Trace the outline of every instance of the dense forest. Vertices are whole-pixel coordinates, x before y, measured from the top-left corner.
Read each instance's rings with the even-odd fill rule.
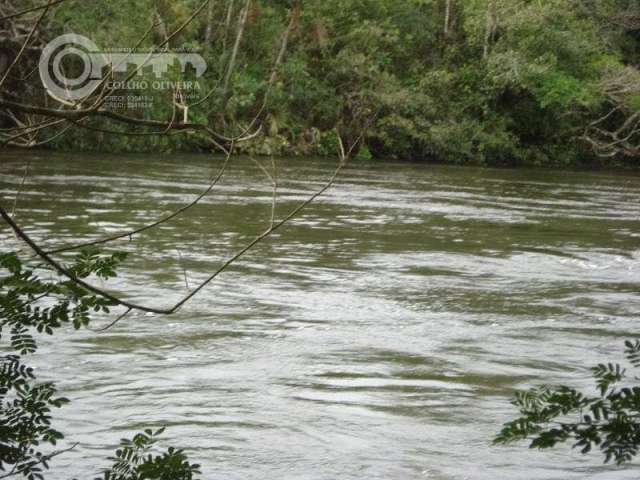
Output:
[[[478,164],[554,165],[588,163],[633,164],[639,151],[640,75],[637,69],[640,26],[640,7],[632,0],[331,0],[287,1],[245,0],[216,0],[166,44],[168,48],[197,50],[207,61],[207,73],[197,81],[201,95],[189,111],[190,119],[205,120],[223,129],[230,119],[242,125],[254,117],[265,100],[261,134],[241,148],[255,154],[331,155],[335,128],[358,131],[365,116],[376,116],[359,153],[362,158],[393,158]],[[160,43],[201,5],[197,0],[157,0],[90,2],[66,1],[39,31],[43,43],[59,34],[72,32],[89,37],[102,48],[149,48]],[[199,150],[203,146],[194,138],[171,137],[152,140],[86,131],[82,136],[62,135],[50,144],[63,149],[158,150]],[[0,41],[5,63],[20,45],[30,23],[4,21]],[[154,101],[151,107],[134,112],[139,116],[172,118],[172,101]],[[32,91],[13,89],[27,95],[42,95],[34,78]],[[24,69],[34,68],[38,51]]]

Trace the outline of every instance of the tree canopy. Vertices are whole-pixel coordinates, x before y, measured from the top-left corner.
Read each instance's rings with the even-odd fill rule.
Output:
[[[363,112],[377,118],[363,145],[363,156],[370,156],[482,164],[572,164],[600,159],[607,162],[634,161],[640,154],[637,128],[640,121],[640,76],[637,71],[640,24],[640,8],[635,1],[619,0],[361,0],[309,0],[303,1],[211,0],[203,13],[169,42],[169,47],[191,48],[203,53],[209,69],[201,81],[202,92],[213,92],[190,109],[191,118],[225,125],[225,118],[247,123],[261,107],[269,83],[268,103],[261,121],[266,125],[262,134],[244,147],[253,153],[324,154],[333,147],[334,128],[339,125],[346,137],[361,129]],[[43,35],[45,39],[66,31],[86,35],[102,48],[134,48],[144,29],[151,27],[153,32],[142,41],[143,48],[160,43],[202,4],[196,0],[155,0],[92,2],[69,0],[58,6]],[[89,131],[80,136],[62,136],[54,145],[65,148],[154,149],[201,149],[194,139],[162,138],[156,140],[110,137]],[[172,118],[172,101],[153,101],[153,115]],[[288,36],[277,76],[271,77],[284,34]],[[7,36],[0,44],[6,52],[18,48]],[[14,91],[23,96],[31,95],[15,86]]]

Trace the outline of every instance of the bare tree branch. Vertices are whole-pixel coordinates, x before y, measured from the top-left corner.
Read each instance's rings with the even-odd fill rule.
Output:
[[[640,156],[640,115],[632,101],[640,95],[640,72],[632,67],[627,67],[621,72],[614,73],[602,83],[601,88],[610,106],[608,112],[590,123],[585,129],[580,138],[587,143],[598,156],[605,158],[609,158],[621,155],[632,157]]]
[[[24,173],[22,179],[22,180],[16,192],[16,196],[15,196],[13,205],[11,213],[12,216],[15,216],[15,214],[19,197],[22,191],[25,184],[28,173],[29,167],[29,162],[25,167]]]
[[[4,16],[0,18],[0,22],[18,17],[33,12],[44,9],[47,9],[53,6],[63,3],[68,0],[52,0],[46,4],[30,8],[8,15]]]
[[[120,305],[134,310],[165,315],[173,314],[193,298],[221,274],[257,245],[262,242],[300,213],[304,209],[333,186],[338,176],[345,166],[348,158],[364,133],[356,141],[346,152],[341,138],[339,136],[339,164],[329,180],[317,191],[295,208],[281,220],[275,223],[255,238],[224,263],[213,273],[188,294],[171,307],[162,309],[138,304],[119,298],[113,294],[98,288],[79,278],[54,259],[35,242],[11,217],[0,205],[0,215],[10,226],[22,241],[26,243],[35,253],[39,257],[61,275],[66,277],[80,287],[104,298],[116,305]]]
[[[19,475],[29,470],[35,466],[41,464],[45,463],[57,456],[61,455],[70,451],[77,447],[79,443],[75,443],[75,444],[68,448],[63,450],[59,450],[52,453],[48,455],[42,456],[39,460],[35,461],[28,462],[28,464],[18,469],[10,471],[9,473],[0,476],[0,480],[3,479],[8,478]]]
[[[154,228],[175,218],[196,205],[214,188],[225,173],[236,143],[254,138],[261,130],[261,125],[255,128],[266,106],[269,92],[275,82],[279,67],[283,60],[287,47],[289,37],[297,21],[297,5],[291,12],[290,23],[283,35],[281,46],[268,81],[260,110],[248,127],[235,137],[226,137],[215,132],[208,124],[177,122],[175,108],[169,121],[135,118],[103,108],[105,100],[112,89],[105,86],[110,73],[104,76],[102,90],[97,96],[92,98],[93,104],[86,109],[79,103],[70,108],[50,108],[0,99],[0,107],[24,114],[31,126],[20,131],[22,137],[32,135],[28,146],[50,142],[73,125],[110,133],[120,133],[83,124],[90,119],[99,118],[125,125],[130,125],[145,128],[155,128],[154,132],[126,132],[125,134],[167,135],[181,133],[200,133],[212,145],[227,154],[222,167],[206,189],[190,203],[152,223],[127,232],[101,239],[61,247],[47,251],[31,237],[0,204],[0,215],[22,241],[32,249],[36,256],[60,275],[67,278],[79,287],[105,299],[115,305],[125,307],[126,311],[106,328],[116,324],[134,310],[165,315],[173,314],[193,298],[226,270],[259,244],[264,241],[294,218],[304,209],[331,188],[369,127],[368,121],[355,141],[347,150],[338,131],[339,162],[334,172],[320,188],[299,204],[280,220],[276,221],[276,212],[278,181],[275,160],[272,160],[273,173],[256,161],[272,183],[273,190],[270,219],[268,227],[223,263],[203,281],[171,307],[161,308],[155,306],[139,304],[122,298],[79,278],[52,255],[81,248],[101,245],[132,236]],[[230,82],[252,0],[247,0],[240,14],[236,40],[228,67],[223,100],[226,104],[230,90]],[[165,39],[157,48],[161,48],[191,23],[196,16],[213,0],[205,0],[183,24]],[[64,129],[48,139],[37,142],[35,137],[41,130],[64,122],[69,123]],[[36,123],[34,118],[56,119],[48,123]],[[355,116],[368,115],[361,110],[351,119],[355,122]],[[48,9],[44,8],[40,21]]]
[[[229,164],[233,149],[233,145],[228,151],[223,164],[217,175],[213,178],[208,187],[191,202],[168,215],[152,223],[139,228],[97,240],[88,242],[61,247],[47,251],[48,254],[55,254],[101,245],[125,238],[129,238],[131,240],[133,236],[155,228],[179,216],[200,203],[214,188],[222,178]]]
[[[114,320],[106,326],[99,329],[95,329],[92,331],[101,333],[110,329],[118,323],[127,317],[133,310],[132,308],[128,308],[124,313],[119,316]]]
[[[41,14],[33,26],[23,44],[22,47],[17,55],[9,66],[0,80],[0,88],[1,88],[12,70],[19,61],[38,28],[52,4],[52,0],[50,0],[43,10]]]

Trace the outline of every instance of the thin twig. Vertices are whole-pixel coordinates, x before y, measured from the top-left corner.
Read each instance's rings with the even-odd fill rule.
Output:
[[[275,222],[275,218],[277,202],[278,179],[277,172],[277,168],[275,159],[272,155],[271,159],[273,172],[272,171],[273,185],[272,205],[271,214],[271,219],[270,223],[273,228]]]
[[[48,11],[52,4],[52,0],[50,0],[43,10],[41,14],[38,18],[24,42],[21,49],[0,80],[0,89],[11,72],[14,67],[19,61],[31,40],[37,29],[41,23]]]
[[[101,245],[121,239],[126,238],[132,239],[133,236],[154,228],[171,220],[177,217],[198,204],[211,192],[218,183],[224,174],[229,164],[233,147],[228,151],[224,162],[220,170],[210,183],[208,187],[197,197],[193,201],[168,215],[152,223],[136,229],[93,241],[77,244],[65,246],[47,251],[48,254],[55,254],[94,246]]]
[[[304,209],[333,186],[338,176],[346,164],[342,159],[329,180],[323,187],[289,213],[285,218],[271,226],[265,231],[244,247],[228,260],[188,295],[175,305],[174,312],[179,309],[208,285],[217,277],[255,246],[260,243],[296,216]]]
[[[69,124],[60,131],[53,135],[54,136],[49,137],[44,140],[37,142],[33,140],[27,144],[23,144],[12,142],[7,143],[11,146],[14,146],[24,148],[30,148],[39,147],[51,142],[63,135],[74,126],[75,122],[69,122]]]
[[[183,272],[183,276],[185,284],[186,291],[190,291],[190,288],[188,280],[186,268],[185,268],[182,255],[179,249],[176,249],[176,250],[178,254],[179,262]]]
[[[269,180],[273,188],[271,211],[270,226],[273,227],[275,220],[275,215],[277,195],[277,190],[278,186],[277,179],[276,175],[277,175],[276,169],[275,160],[273,156],[271,157],[272,165],[273,172],[271,174],[262,164],[262,163],[252,156],[248,157],[259,167]]]
[[[211,275],[187,295],[170,308],[159,308],[142,305],[127,301],[94,286],[79,278],[68,270],[37,245],[35,241],[20,228],[0,205],[0,215],[27,245],[45,262],[61,275],[66,277],[77,285],[110,301],[114,304],[123,306],[134,310],[165,315],[173,314],[193,298],[203,289],[207,286],[218,276],[253,248],[286,224],[331,187],[346,164],[347,158],[341,155],[338,166],[329,180],[316,192],[295,208],[283,219],[271,226],[264,232],[258,236],[229,259]],[[344,151],[343,145],[340,152]],[[339,144],[343,144],[341,138]],[[353,145],[349,152],[353,150]]]
[[[9,225],[19,237],[23,241],[44,261],[58,273],[67,278],[79,286],[110,301],[115,304],[138,310],[152,313],[165,314],[172,313],[171,310],[146,307],[142,305],[138,305],[121,299],[112,294],[98,288],[79,278],[54,259],[38,246],[36,242],[20,228],[6,211],[5,209],[0,206],[0,215]]]
[[[126,311],[109,324],[103,328],[97,329],[92,330],[92,331],[100,333],[105,331],[108,330],[114,326],[119,322],[125,318],[131,313],[133,309],[129,307]]]
[[[16,197],[15,195],[14,201],[11,212],[11,217],[15,216],[15,214],[19,197],[22,191],[25,184],[28,173],[30,163],[25,164],[25,170],[23,175],[22,180],[16,192]]]
[[[44,463],[55,457],[68,452],[74,449],[79,443],[75,443],[75,444],[68,448],[63,450],[56,451],[51,454],[42,457],[41,456],[39,460],[31,462],[21,468],[16,470],[0,476],[0,480],[3,479],[18,475],[22,473],[27,471],[36,465]]]
[[[57,119],[59,120],[49,121],[41,124],[37,124],[32,126],[26,126],[21,128],[22,132],[14,135],[2,140],[2,146],[9,145],[15,146],[15,140],[26,136],[29,137],[33,137],[33,135],[41,130],[63,123],[67,120],[64,119]],[[31,142],[27,140],[27,145],[31,145]]]
[[[59,4],[64,2],[68,0],[55,0],[46,4],[26,9],[16,13],[4,16],[0,18],[0,22],[14,18],[36,11],[49,8],[58,4]]]

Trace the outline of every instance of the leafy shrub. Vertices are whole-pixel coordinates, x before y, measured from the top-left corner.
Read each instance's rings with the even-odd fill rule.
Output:
[[[496,444],[505,444],[531,438],[530,447],[544,449],[553,447],[560,443],[572,441],[574,448],[579,448],[582,454],[586,454],[596,447],[604,454],[604,463],[614,461],[618,464],[630,462],[637,455],[640,444],[640,387],[637,376],[630,383],[624,367],[619,364],[608,363],[597,366],[591,369],[599,395],[589,396],[565,385],[555,388],[543,387],[516,394],[513,404],[519,409],[520,417],[506,424],[495,439]],[[626,358],[634,368],[640,367],[640,341],[626,341]],[[627,379],[627,385],[622,384]]]
[[[71,280],[58,278],[48,267],[41,265],[27,266],[13,253],[0,254],[0,342],[7,353],[0,355],[0,471],[5,471],[7,476],[23,476],[30,480],[43,480],[51,459],[64,451],[44,452],[44,446],[54,446],[65,437],[61,432],[52,427],[52,411],[68,403],[67,399],[58,396],[54,382],[38,383],[34,370],[23,363],[23,358],[37,350],[36,334],[51,335],[65,324],[71,324],[77,329],[87,326],[94,312],[108,312],[113,303],[84,289]],[[199,466],[190,464],[182,451],[171,448],[165,452],[154,456],[151,451],[163,429],[155,432],[148,430],[135,436],[132,440],[123,440],[115,454],[113,466],[104,472],[104,480],[192,480],[199,471]],[[87,278],[93,275],[103,279],[115,278],[117,266],[126,258],[124,254],[103,255],[96,251],[88,250],[78,254],[68,269],[76,278]]]

